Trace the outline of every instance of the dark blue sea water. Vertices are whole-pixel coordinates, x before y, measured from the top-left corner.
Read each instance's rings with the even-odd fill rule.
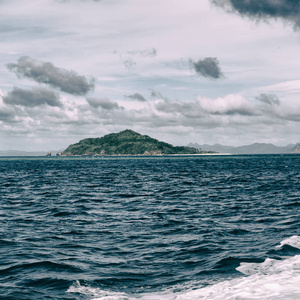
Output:
[[[0,158],[0,299],[105,299],[109,300],[148,299],[300,299],[300,155],[251,155],[247,156],[214,156],[135,158]]]

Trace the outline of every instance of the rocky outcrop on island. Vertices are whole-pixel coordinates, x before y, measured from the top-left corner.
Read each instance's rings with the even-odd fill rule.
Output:
[[[114,133],[106,135],[100,138],[88,138],[81,141],[68,147],[62,153],[63,156],[86,155],[90,156],[101,155],[161,155],[184,154],[202,154],[200,150],[194,148],[181,146],[173,146],[170,144],[156,140],[146,135],[142,135],[136,132],[127,129],[118,133]]]
[[[300,153],[300,143],[299,143],[293,148],[292,153]]]

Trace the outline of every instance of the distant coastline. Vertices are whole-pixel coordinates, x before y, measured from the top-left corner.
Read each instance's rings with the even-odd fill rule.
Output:
[[[213,156],[217,157],[236,156],[261,156],[265,155],[276,156],[299,155],[299,153],[276,153],[242,154],[220,153],[212,153],[190,154],[180,154],[158,155],[102,155],[104,156],[98,155],[92,156],[84,155],[74,155],[70,156],[56,155],[51,156],[43,155],[3,155],[2,156],[0,152],[0,160],[19,160],[17,159],[26,160],[51,160],[64,159],[68,160],[77,159],[98,159],[102,160],[109,159],[151,159],[149,158],[158,159],[174,159],[179,158],[177,159],[204,157]]]
[[[210,145],[206,144],[200,145],[197,143],[191,143],[186,146],[174,146],[151,138],[147,136],[143,136],[130,130],[122,132],[130,133],[136,139],[137,137],[142,140],[135,140],[119,142],[121,143],[123,148],[120,152],[116,151],[116,145],[112,145],[112,140],[105,140],[103,144],[103,148],[95,151],[95,144],[105,137],[120,137],[120,133],[105,136],[102,138],[91,139],[93,138],[83,140],[76,144],[71,145],[64,150],[27,151],[17,150],[0,150],[0,157],[49,157],[64,156],[85,157],[89,156],[102,157],[117,157],[122,156],[126,157],[135,156],[177,156],[212,155],[265,154],[300,154],[300,143],[296,144],[290,144],[286,146],[276,146],[272,144],[262,143],[255,143],[248,145],[235,147],[231,146],[225,146],[220,144]],[[83,149],[74,153],[69,150],[75,147],[81,146],[85,144]],[[167,151],[164,152],[156,146],[158,145],[167,147]]]

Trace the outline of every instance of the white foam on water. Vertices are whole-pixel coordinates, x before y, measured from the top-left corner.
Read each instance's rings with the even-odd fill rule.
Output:
[[[298,236],[293,236],[289,238],[284,240],[280,243],[281,244],[275,247],[276,248],[280,248],[284,246],[285,245],[289,245],[300,249],[300,237]]]
[[[241,263],[237,270],[246,275],[259,274],[269,275],[276,274],[280,274],[280,273],[293,270],[294,271],[300,271],[300,255],[298,255],[291,258],[282,261],[268,258],[262,263]]]
[[[90,299],[112,300],[129,300],[128,296],[124,293],[106,291],[102,290],[99,288],[97,288],[89,286],[85,286],[81,285],[79,281],[76,281],[67,291],[67,293],[76,293],[91,297]]]
[[[236,269],[247,276],[225,281],[201,288],[175,293],[168,291],[157,293],[130,295],[124,293],[120,293],[104,291],[100,289],[86,286],[82,286],[77,282],[69,288],[68,292],[73,293],[80,293],[89,297],[94,300],[187,300],[198,300],[202,299],[209,300],[249,300],[253,299],[276,300],[285,300],[300,299],[300,254],[284,260],[277,260],[268,258],[262,263],[243,263]],[[275,248],[279,248],[285,245],[290,245],[300,249],[300,236],[294,236],[283,241]]]

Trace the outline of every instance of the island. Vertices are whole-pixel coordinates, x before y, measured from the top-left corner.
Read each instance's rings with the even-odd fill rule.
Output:
[[[65,156],[95,156],[118,155],[186,155],[203,154],[203,151],[191,147],[179,146],[174,146],[150,137],[146,135],[142,135],[132,130],[127,129],[118,133],[112,133],[99,138],[87,138],[80,141],[67,147],[60,155]]]

